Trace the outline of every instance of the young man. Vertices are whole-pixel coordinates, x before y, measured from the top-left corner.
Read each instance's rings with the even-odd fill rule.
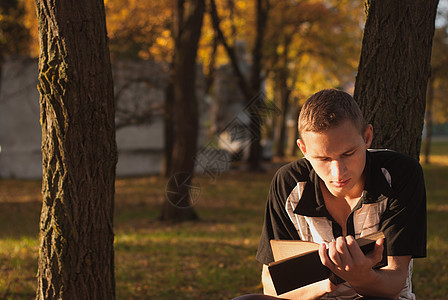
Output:
[[[359,108],[353,98],[343,91],[328,89],[314,94],[305,103],[300,114],[298,124],[300,138],[297,143],[305,158],[286,164],[277,172],[272,182],[267,202],[265,220],[256,259],[263,263],[262,280],[265,294],[277,296],[267,266],[273,259],[269,240],[274,239],[292,240],[299,239],[320,243],[319,255],[323,264],[340,277],[345,279],[346,283],[336,286],[327,279],[284,294],[279,297],[289,299],[358,299],[363,297],[415,299],[411,286],[412,258],[426,257],[426,197],[422,169],[416,160],[396,152],[384,150],[369,150],[373,136],[373,127],[365,123]],[[371,268],[382,259],[383,239],[377,240],[374,251],[364,256],[354,239],[381,230],[385,234],[387,243],[388,266],[376,270]]]

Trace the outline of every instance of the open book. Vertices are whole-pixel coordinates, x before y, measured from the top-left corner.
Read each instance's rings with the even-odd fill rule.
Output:
[[[269,264],[268,268],[278,296],[279,295],[315,282],[329,278],[335,284],[339,284],[345,281],[334,274],[326,267],[321,262],[318,252],[319,244],[311,242],[296,240],[272,240],[270,241],[275,261]],[[361,249],[365,254],[373,250],[375,245],[376,240],[386,237],[381,231],[361,237],[356,240]],[[374,268],[380,268],[387,265],[387,259],[386,244],[384,244],[383,258],[381,262],[374,266]]]

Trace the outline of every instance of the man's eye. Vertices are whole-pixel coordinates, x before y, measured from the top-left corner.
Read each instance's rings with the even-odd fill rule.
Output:
[[[349,152],[344,154],[344,156],[348,156],[347,157],[351,156],[356,152],[352,151],[354,152]]]

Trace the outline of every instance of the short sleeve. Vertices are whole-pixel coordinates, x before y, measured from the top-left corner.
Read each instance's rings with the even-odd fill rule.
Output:
[[[391,174],[391,181],[392,193],[389,199],[387,208],[382,218],[380,226],[387,239],[388,255],[395,256],[405,256],[410,255],[414,258],[422,257],[426,257],[426,235],[427,231],[426,212],[426,193],[422,168],[418,162],[409,157],[397,159],[396,163],[399,167],[395,166],[389,170]]]
[[[285,206],[286,200],[289,194],[294,188],[295,184],[291,178],[286,176],[285,168],[279,170],[273,178],[267,200],[265,212],[265,217],[262,231],[256,258],[260,262],[264,264],[268,264],[274,260],[270,244],[270,239],[291,240],[296,240],[300,238],[295,228],[286,211]]]

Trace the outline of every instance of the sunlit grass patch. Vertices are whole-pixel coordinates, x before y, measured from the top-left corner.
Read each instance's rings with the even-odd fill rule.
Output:
[[[0,299],[31,299],[34,297],[37,284],[36,278],[37,266],[37,255],[38,243],[37,238],[22,238],[18,239],[8,238],[0,239]]]
[[[432,144],[431,142],[430,159],[430,164],[433,165],[448,166],[448,142],[433,142]],[[422,149],[420,161],[424,162],[424,156],[423,158],[424,153],[423,150],[424,149],[424,145],[422,145]]]
[[[448,154],[446,155],[437,155],[431,156],[431,158],[430,163],[436,165],[444,166],[448,166]]]

